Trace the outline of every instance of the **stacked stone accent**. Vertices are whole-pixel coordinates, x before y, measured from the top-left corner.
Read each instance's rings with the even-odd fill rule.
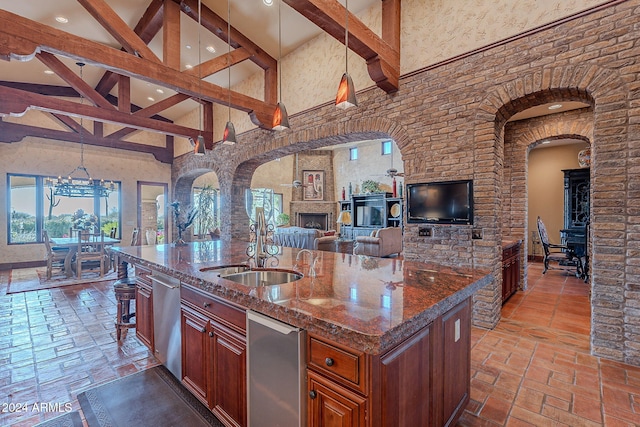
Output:
[[[238,236],[245,232],[234,218],[244,210],[241,189],[247,187],[256,165],[294,152],[365,139],[392,137],[402,152],[406,183],[463,179],[474,179],[474,226],[433,226],[433,238],[418,238],[417,225],[407,224],[404,231],[405,258],[484,269],[496,276],[492,284],[478,293],[474,303],[473,324],[490,328],[499,322],[501,306],[501,240],[506,231],[526,239],[524,217],[526,202],[514,188],[525,179],[526,163],[523,148],[539,142],[542,136],[580,135],[592,143],[592,229],[592,354],[640,366],[640,228],[640,184],[637,177],[640,163],[640,0],[609,3],[610,5],[451,60],[401,77],[399,92],[389,95],[374,87],[358,93],[359,108],[342,111],[327,103],[290,117],[292,130],[275,133],[259,129],[238,136],[241,142],[233,147],[218,146],[200,161],[187,154],[176,160],[173,170],[174,188],[177,194],[188,194],[193,177],[213,169],[219,176],[224,203],[223,233]],[[545,125],[533,133],[519,132],[514,141],[506,140],[507,120],[516,113],[546,102],[581,101],[593,106],[588,112],[592,130],[582,120],[573,130],[570,122],[552,129],[555,125]],[[483,240],[471,240],[472,228],[482,229]],[[523,147],[518,153],[507,147],[513,143]]]

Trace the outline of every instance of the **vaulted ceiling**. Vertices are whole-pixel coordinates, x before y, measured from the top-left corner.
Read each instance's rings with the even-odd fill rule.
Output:
[[[31,108],[46,112],[63,126],[63,131],[23,124],[0,121],[0,142],[15,142],[29,136],[57,139],[152,153],[162,162],[172,162],[172,135],[195,139],[202,132],[209,150],[213,147],[213,103],[219,103],[246,112],[257,126],[268,128],[277,100],[277,66],[278,38],[263,26],[249,24],[253,21],[265,23],[264,16],[277,31],[277,0],[266,14],[262,0],[236,0],[232,3],[218,0],[62,0],[55,2],[41,0],[23,2],[0,10],[0,58],[9,62],[0,62],[0,116],[19,115]],[[400,0],[382,0],[382,35],[378,36],[354,15],[352,7],[367,8],[381,0],[352,0],[349,4],[349,48],[365,60],[373,82],[388,94],[398,89],[400,55]],[[337,0],[282,0],[282,53],[286,53],[323,31],[344,43],[346,8]],[[229,89],[229,65],[237,79],[260,71],[264,76],[264,94],[260,100]],[[155,147],[127,141],[123,138],[137,130],[147,130],[167,135],[166,147]],[[197,105],[203,105],[204,131],[176,124],[171,121]],[[72,117],[84,117],[94,121],[93,133],[80,136],[81,126]],[[77,25],[53,24],[55,16],[69,16]],[[104,123],[113,123],[124,127],[108,135],[104,133]],[[157,88],[158,101],[147,95],[145,87]],[[59,79],[57,84],[46,80],[45,70]],[[82,97],[81,103],[65,99]],[[233,21],[234,16],[243,14],[244,18]],[[227,23],[228,13],[235,25]],[[307,29],[295,31],[294,26]]]

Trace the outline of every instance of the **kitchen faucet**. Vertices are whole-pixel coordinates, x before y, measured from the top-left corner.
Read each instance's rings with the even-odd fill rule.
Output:
[[[314,256],[314,253],[308,249],[302,249],[297,253],[296,258],[296,265],[304,253],[308,253],[310,255],[311,259],[309,270],[309,275],[312,279],[316,277],[316,273],[315,269],[318,258],[317,256]]]

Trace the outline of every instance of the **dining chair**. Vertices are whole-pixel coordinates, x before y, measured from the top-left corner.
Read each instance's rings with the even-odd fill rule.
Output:
[[[537,226],[544,253],[544,257],[543,261],[544,265],[543,274],[548,271],[550,262],[558,262],[558,266],[565,266],[576,267],[576,277],[583,277],[583,267],[581,258],[576,254],[575,250],[571,247],[564,245],[550,243],[550,242],[546,228],[539,215],[537,218]]]
[[[78,233],[78,244],[77,251],[75,255],[75,266],[77,278],[81,278],[83,269],[95,269],[99,268],[100,276],[103,276],[105,271],[104,232],[100,232],[98,233]]]
[[[47,279],[51,279],[53,271],[53,268],[58,268],[62,271],[64,271],[65,264],[65,260],[69,252],[69,248],[56,248],[52,247],[47,231],[43,229],[42,235],[45,246],[47,253],[46,255],[47,267],[46,275]]]

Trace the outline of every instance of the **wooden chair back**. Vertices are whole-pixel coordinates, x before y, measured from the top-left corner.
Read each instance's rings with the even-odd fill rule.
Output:
[[[77,278],[81,277],[83,268],[90,269],[100,269],[100,276],[104,275],[105,269],[104,242],[104,235],[103,231],[98,233],[78,233],[78,243],[77,250],[75,255],[76,259],[76,268]]]
[[[66,257],[69,252],[69,249],[54,250],[51,244],[47,231],[43,230],[42,234],[43,242],[44,242],[47,254],[46,253],[47,269],[46,274],[48,279],[52,277],[53,268],[59,268],[64,271],[64,265]]]
[[[117,235],[117,227],[112,227],[110,231],[109,237],[115,239]]]

